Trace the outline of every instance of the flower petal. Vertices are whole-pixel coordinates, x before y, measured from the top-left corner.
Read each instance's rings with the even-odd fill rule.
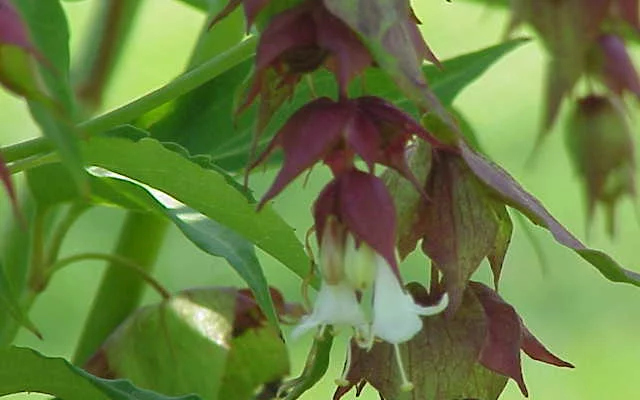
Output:
[[[394,344],[405,342],[409,340],[422,329],[422,321],[419,315],[422,310],[414,301],[412,297],[403,288],[389,265],[384,258],[377,256],[377,271],[375,283],[373,307],[373,323],[372,330],[374,335],[387,342]]]
[[[315,302],[312,314],[304,317],[300,324],[292,331],[292,338],[297,338],[309,330],[318,327],[326,325],[347,325],[356,328],[360,328],[366,324],[366,320],[363,312],[358,302],[355,292],[347,285],[343,283],[336,285],[331,285],[323,282]]]

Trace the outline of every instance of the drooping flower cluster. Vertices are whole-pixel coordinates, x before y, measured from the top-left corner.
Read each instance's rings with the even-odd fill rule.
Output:
[[[596,123],[601,128],[594,128],[578,121],[599,117],[589,110],[589,104],[594,104],[594,98],[600,98],[600,104],[620,104],[626,95],[640,101],[640,78],[625,46],[625,36],[640,35],[640,2],[636,0],[601,0],[586,2],[579,0],[517,0],[512,2],[513,14],[510,30],[522,23],[528,23],[533,26],[541,38],[550,56],[546,87],[546,100],[547,104],[544,130],[548,131],[553,126],[564,100],[572,95],[581,79],[587,81],[588,91],[572,99],[574,110],[567,133],[570,137],[567,141],[576,169],[584,183],[587,200],[587,219],[591,220],[596,201],[602,203],[606,210],[610,234],[613,234],[613,216],[614,206],[618,198],[625,194],[636,195],[631,183],[636,179],[633,169],[628,171],[632,176],[628,179],[620,179],[620,185],[625,184],[612,199],[597,192],[603,176],[612,176],[617,174],[616,160],[600,161],[619,151],[617,136],[626,135],[627,128],[620,127],[629,123],[629,110],[622,107],[614,107],[606,118],[620,120],[609,127]],[[598,168],[607,168],[596,173],[584,165],[585,160],[576,162],[577,153],[591,154]],[[633,154],[624,154],[624,164],[633,165]],[[601,129],[600,139],[593,140],[595,129]],[[604,139],[611,132],[612,138]]]
[[[369,349],[377,338],[397,346],[415,336],[422,327],[421,316],[439,313],[448,305],[446,292],[438,304],[430,307],[419,306],[405,290],[400,279],[396,255],[397,227],[393,200],[384,184],[374,173],[374,166],[378,164],[391,168],[413,183],[419,192],[422,188],[409,169],[405,157],[406,145],[415,137],[431,142],[436,147],[441,144],[410,116],[385,100],[374,96],[348,97],[348,84],[374,62],[370,51],[348,24],[329,10],[321,0],[307,0],[272,16],[261,34],[250,90],[241,108],[247,106],[260,96],[260,113],[259,130],[265,125],[273,112],[290,96],[303,75],[323,66],[333,73],[338,84],[337,100],[325,97],[311,101],[295,112],[277,133],[266,150],[248,169],[263,163],[277,148],[284,152],[284,162],[273,184],[261,200],[260,206],[277,195],[294,179],[320,161],[331,169],[334,178],[319,195],[314,206],[315,230],[320,251],[319,270],[322,282],[313,310],[294,331],[294,336],[316,327],[323,333],[326,326],[347,326],[353,329],[356,343]],[[401,19],[403,32],[409,32],[406,42],[420,58],[435,58],[417,30],[415,18],[408,7]],[[258,12],[265,9],[265,2],[244,1],[248,22],[254,21]],[[355,167],[357,157],[365,162],[368,171],[362,171]],[[402,359],[397,357],[403,375]],[[230,7],[237,6],[242,2],[233,2]]]
[[[259,98],[258,135],[276,111],[292,94],[304,75],[324,66],[334,75],[338,89],[334,97],[319,97],[298,108],[279,129],[264,152],[248,167],[249,171],[264,163],[276,150],[283,153],[283,166],[260,202],[259,208],[282,192],[288,184],[321,161],[334,175],[313,204],[314,228],[319,250],[317,270],[322,280],[312,309],[293,330],[294,337],[315,329],[319,339],[345,326],[352,334],[344,374],[336,383],[346,389],[373,376],[387,382],[379,391],[411,390],[426,365],[407,359],[406,353],[423,346],[435,352],[448,349],[439,330],[432,344],[424,344],[432,321],[428,318],[446,310],[447,318],[459,317],[466,325],[468,314],[481,321],[464,340],[472,343],[474,352],[465,367],[474,368],[478,362],[497,374],[479,382],[479,389],[503,388],[508,375],[524,387],[522,376],[516,374],[515,364],[503,369],[500,361],[503,353],[518,361],[521,341],[532,343],[514,311],[510,313],[509,326],[486,326],[493,311],[483,313],[477,300],[468,311],[466,300],[471,294],[470,278],[485,257],[489,259],[497,284],[511,235],[511,221],[505,207],[505,198],[544,221],[556,221],[507,175],[468,148],[460,138],[456,126],[428,90],[419,66],[425,58],[437,62],[416,28],[418,22],[407,1],[371,0],[366,13],[344,0],[233,0],[223,14],[243,4],[249,25],[255,23],[261,32],[250,88],[240,109],[248,107]],[[420,122],[383,98],[367,95],[354,97],[348,87],[354,78],[374,66],[386,70],[408,98],[423,97],[416,102],[420,109],[430,108],[437,123],[431,128],[426,118]],[[425,297],[407,289],[402,282],[397,259],[415,248],[418,241],[432,262],[431,288]],[[410,189],[416,201],[402,211],[389,183],[375,175],[375,165],[383,165]],[[414,142],[425,146],[426,152],[413,152],[427,171],[418,177],[407,157],[408,149]],[[508,351],[479,355],[484,342],[503,341],[510,339]],[[389,369],[378,356],[377,349],[387,348],[398,368]],[[584,246],[568,233],[557,234],[576,249]],[[365,374],[357,359],[370,359],[377,363],[367,365]],[[455,360],[444,360],[445,365],[455,365]],[[451,129],[446,136],[436,131]]]

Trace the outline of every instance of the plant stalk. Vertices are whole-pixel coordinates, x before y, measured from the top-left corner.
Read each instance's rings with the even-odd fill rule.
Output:
[[[113,260],[107,267],[91,309],[73,359],[76,365],[83,365],[106,339],[139,305],[145,284],[137,271],[120,267],[118,260]],[[152,215],[129,212],[122,227],[116,249],[113,254],[118,259],[127,259],[141,268],[147,273],[151,271],[161,249],[169,222]]]
[[[236,65],[252,56],[256,46],[256,39],[252,37],[245,40],[230,49],[195,68],[181,75],[166,85],[139,98],[119,108],[78,124],[78,129],[87,135],[103,132],[120,125],[129,123],[138,117],[164,104],[189,92],[227,71]],[[7,164],[36,155],[52,151],[53,146],[47,138],[39,137],[19,143],[0,148],[0,152]]]

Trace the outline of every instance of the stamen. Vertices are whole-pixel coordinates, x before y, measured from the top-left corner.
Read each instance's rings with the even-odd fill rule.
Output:
[[[315,337],[317,340],[321,340],[324,338],[327,324],[321,324],[317,332]]]
[[[371,330],[369,325],[367,325],[356,328],[356,337],[355,335],[356,344],[362,349],[369,351],[373,346],[375,338]]]
[[[413,390],[414,386],[412,382],[408,380],[403,364],[399,347],[399,346],[396,342],[394,345],[394,351],[402,382],[400,387],[401,391],[406,392]]]
[[[351,340],[348,341],[347,348],[347,352],[346,356],[345,365],[341,376],[334,381],[337,386],[349,386],[350,383],[347,377],[351,364],[352,357]]]

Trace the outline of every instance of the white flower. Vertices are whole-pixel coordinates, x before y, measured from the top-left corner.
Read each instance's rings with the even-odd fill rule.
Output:
[[[396,344],[408,341],[422,329],[422,321],[420,317],[438,314],[448,306],[448,296],[446,292],[439,303],[433,306],[426,307],[416,304],[411,295],[405,291],[398,279],[385,259],[378,255],[376,259],[377,268],[374,288],[372,333],[377,337],[392,344]]]
[[[300,324],[292,331],[292,338],[298,337],[307,331],[316,327],[324,328],[327,325],[346,325],[351,326],[359,330],[366,329],[367,321],[358,301],[355,291],[347,284],[344,282],[334,285],[323,282],[315,302],[313,312],[309,315],[303,318]]]

